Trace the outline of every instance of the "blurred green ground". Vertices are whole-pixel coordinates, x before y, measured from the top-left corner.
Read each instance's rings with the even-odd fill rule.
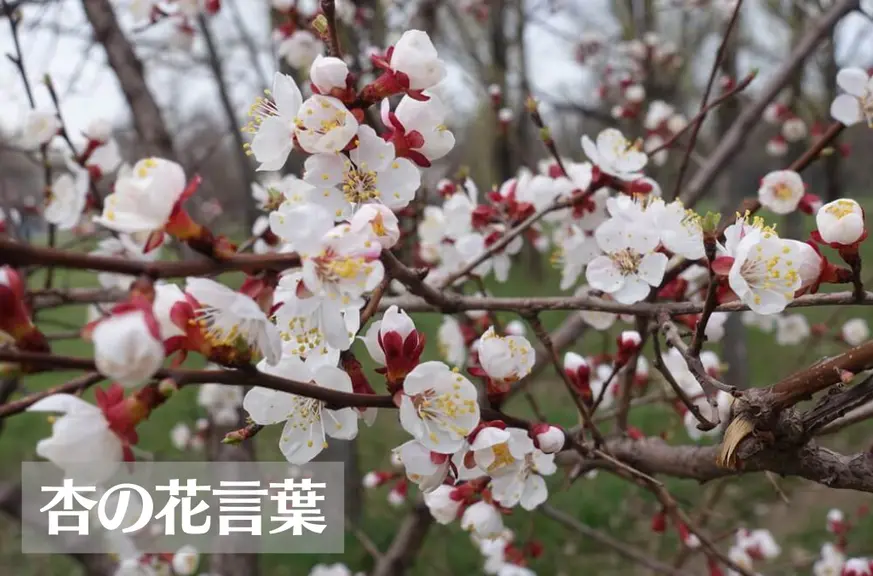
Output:
[[[792,560],[802,561],[801,549],[815,553],[826,538],[824,514],[835,505],[849,512],[872,499],[867,495],[833,491],[794,479],[778,479],[778,485],[791,502],[786,504],[764,475],[731,480],[712,516],[709,532],[722,537],[741,522],[751,528],[766,527],[776,533],[784,554],[771,568],[760,565],[759,571],[768,575],[801,573],[791,565]],[[658,506],[650,495],[605,473],[568,487],[562,471],[549,478],[550,493],[549,504],[632,545],[671,561],[677,548],[672,536],[654,538],[648,526]],[[638,568],[621,561],[610,552],[538,514],[519,509],[505,520],[522,541],[532,535],[545,544],[545,554],[530,566],[540,574],[636,574]],[[434,525],[411,573],[417,576],[481,573],[482,558],[460,527]],[[824,355],[839,352],[841,345],[827,341],[799,364],[798,358],[805,346],[779,347],[770,336],[750,328],[747,338],[753,386],[767,385]],[[191,424],[204,413],[195,404],[196,389],[182,390],[140,427],[140,446],[158,459],[199,459],[199,454],[181,454],[171,446],[168,432],[179,420]],[[26,414],[8,418],[0,439],[0,477],[15,480],[21,460],[35,460],[34,443],[49,434],[50,425],[42,415]],[[0,574],[31,575],[79,574],[77,565],[64,557],[21,556],[15,523],[0,519]],[[348,534],[344,556],[270,555],[262,558],[263,576],[305,576],[313,564],[343,562],[354,570],[367,570],[373,562],[354,537]],[[373,428],[361,427],[357,442],[363,471],[389,468],[389,450],[407,439],[393,411],[383,410]],[[387,488],[367,491],[362,528],[380,549],[387,549],[406,508],[393,509],[386,504]],[[554,371],[547,370],[530,390],[551,421],[569,427],[576,423],[575,411]],[[514,266],[510,282],[489,286],[495,295],[555,295],[556,276],[544,260],[541,273],[530,270],[523,261]],[[650,435],[664,434],[671,443],[689,443],[679,419],[665,406],[649,406],[632,410],[630,423]],[[72,306],[41,312],[38,323],[46,334],[68,332],[85,321],[85,307]],[[696,511],[710,488],[691,481],[668,481],[669,488],[688,509]],[[873,325],[869,308],[844,308],[837,319],[830,319],[836,307],[803,311],[812,323],[828,320],[833,331],[851,317],[863,316]],[[848,451],[869,448],[871,425],[859,425],[825,442]],[[873,553],[873,531],[873,521],[868,517],[857,526],[849,552]],[[257,454],[261,460],[282,460],[276,445],[279,429],[275,427],[257,435]],[[436,314],[415,315],[416,325],[428,334],[425,359],[437,358],[435,331],[441,319]],[[31,392],[66,381],[76,373],[54,373],[26,377],[23,391]],[[57,271],[55,287],[92,286],[97,279],[85,272]],[[77,339],[53,342],[54,352],[78,356],[91,355],[90,345]],[[586,354],[597,353],[602,348],[603,334],[589,333],[573,349]],[[521,395],[506,406],[509,414],[532,415]],[[541,316],[548,328],[559,324],[566,312],[549,312]],[[370,373],[372,383],[379,390],[378,375]],[[31,282],[40,287],[43,279],[36,274]],[[368,358],[362,346],[357,357]],[[512,314],[501,314],[504,321],[512,319]],[[873,256],[869,242],[866,253]]]

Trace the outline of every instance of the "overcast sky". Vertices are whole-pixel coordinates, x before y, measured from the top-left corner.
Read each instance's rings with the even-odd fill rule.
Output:
[[[120,126],[129,125],[128,112],[113,74],[106,66],[106,56],[101,46],[91,46],[89,26],[78,0],[57,0],[42,6],[25,6],[21,33],[26,66],[40,104],[49,105],[48,94],[37,80],[49,72],[61,92],[63,114],[72,133],[79,133],[93,118],[105,118]],[[171,126],[195,110],[219,112],[215,85],[206,66],[192,66],[192,56],[175,50],[164,50],[173,24],[164,22],[137,33],[126,9],[129,0],[115,0],[114,4],[123,27],[146,60],[148,78]],[[221,45],[233,102],[242,113],[257,93],[258,77],[271,77],[276,66],[269,52],[269,22],[266,0],[224,0],[226,6],[211,21],[211,26]],[[536,90],[547,93],[582,94],[590,90],[587,76],[572,60],[572,39],[579,36],[579,21],[538,9],[528,28],[527,45],[530,76]],[[6,58],[0,61],[0,124],[8,130],[15,126],[27,105],[17,70]],[[745,20],[747,29],[767,31],[754,37],[766,51],[777,57],[785,51],[786,35],[780,27],[768,24],[754,0],[747,0]],[[263,49],[259,63],[261,74],[255,71],[246,50],[226,48],[238,44],[239,35],[231,19],[234,13],[228,6],[235,1],[243,16],[242,25]],[[584,0],[587,17],[582,24],[583,29],[615,34],[615,26],[606,15],[607,0]],[[840,35],[846,45],[860,30],[871,27],[870,21],[859,15],[850,15],[840,26]],[[463,70],[454,68],[445,88],[469,100],[469,83]],[[12,54],[13,46],[7,20],[0,22],[0,50]],[[760,66],[764,75],[772,62],[746,57],[745,67]],[[201,40],[197,37],[192,54],[201,59],[204,51]],[[714,53],[718,39],[713,37],[705,48]],[[860,54],[863,60],[870,52],[870,46],[862,47]],[[702,75],[709,71],[709,62],[701,61]],[[542,0],[531,0],[531,7],[542,6]]]

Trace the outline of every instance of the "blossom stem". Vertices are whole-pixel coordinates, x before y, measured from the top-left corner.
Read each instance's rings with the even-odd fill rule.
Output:
[[[713,269],[712,263],[716,256],[716,240],[714,236],[707,235],[704,241],[704,245],[708,266],[709,282],[702,313],[697,323],[690,347],[689,352],[693,357],[699,357],[702,346],[705,340],[705,334],[706,328],[713,311],[717,304],[717,291],[718,281],[715,273]]]
[[[321,9],[327,22],[327,43],[330,56],[342,59],[343,57],[337,29],[336,18],[336,11],[335,0],[320,0]]]

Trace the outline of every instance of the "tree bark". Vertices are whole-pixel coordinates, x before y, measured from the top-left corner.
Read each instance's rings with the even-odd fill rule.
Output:
[[[173,158],[174,154],[172,140],[159,108],[146,82],[143,63],[137,56],[133,47],[124,35],[109,0],[82,0],[84,11],[93,29],[94,39],[102,45],[106,52],[108,61],[116,76],[132,113],[135,128],[140,138],[145,154]]]

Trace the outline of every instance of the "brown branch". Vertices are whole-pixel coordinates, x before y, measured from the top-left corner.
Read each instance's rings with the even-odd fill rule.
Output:
[[[705,431],[714,429],[719,423],[718,411],[716,409],[716,422],[712,422],[703,415],[697,405],[690,399],[669,370],[663,360],[659,338],[656,334],[653,338],[654,350],[653,367],[661,374],[678,398],[683,404],[695,417],[699,421],[698,428]]]
[[[494,297],[462,296],[435,291],[422,299],[405,296],[382,299],[379,310],[384,310],[391,305],[395,305],[409,312],[436,312],[449,313],[470,310],[518,312],[522,314],[554,310],[596,311],[638,316],[656,316],[662,313],[672,316],[698,314],[703,311],[703,304],[692,302],[669,302],[657,303],[643,302],[627,305],[593,296],[515,297]],[[867,291],[862,301],[857,301],[851,292],[824,293],[801,296],[788,303],[787,308],[800,308],[824,306],[873,305],[873,292]],[[749,310],[748,306],[739,301],[733,301],[716,306],[713,312],[737,312]]]
[[[428,531],[433,522],[433,518],[428,508],[420,499],[404,518],[398,529],[394,539],[388,549],[377,562],[370,576],[400,576],[406,573],[416,555],[423,545]]]
[[[629,546],[623,542],[609,535],[590,527],[575,518],[544,503],[538,509],[544,516],[548,517],[603,546],[610,548],[621,556],[635,563],[645,567],[657,573],[675,576],[689,573],[676,569]]]
[[[81,392],[105,379],[104,376],[98,373],[88,373],[67,382],[26,396],[17,400],[5,403],[0,405],[0,419],[22,412],[40,400],[55,394],[75,394]]]
[[[861,345],[789,376],[766,390],[772,395],[772,409],[777,412],[792,406],[801,401],[811,398],[814,394],[841,382],[841,375],[844,370],[854,374],[873,367],[873,340]]]
[[[343,57],[337,29],[335,0],[320,0],[320,4],[321,10],[324,15],[327,22],[327,41],[329,55],[338,58],[342,59]]]
[[[767,106],[772,102],[791,79],[794,73],[815,49],[823,38],[829,35],[832,29],[843,16],[859,8],[860,0],[837,0],[811,27],[795,47],[782,66],[762,89],[759,96],[742,110],[731,127],[724,135],[719,144],[690,182],[681,197],[687,206],[693,206],[709,188],[714,180],[739,151],[753,130]]]
[[[603,444],[604,440],[600,432],[594,423],[592,417],[591,412],[575,391],[573,385],[563,368],[560,358],[548,332],[547,332],[539,319],[536,315],[526,317],[535,334],[542,344],[546,351],[548,357],[551,361],[553,366],[565,385],[567,391],[573,400],[583,420],[583,426],[588,430],[598,446]]]
[[[0,263],[15,266],[37,265],[54,266],[62,268],[95,270],[132,275],[146,275],[154,279],[205,275],[226,271],[239,271],[252,272],[265,269],[280,271],[300,266],[300,258],[296,253],[256,254],[240,254],[221,260],[171,261],[148,262],[109,256],[102,256],[27,245],[14,242],[7,238],[0,238]]]
[[[683,135],[694,126],[697,121],[702,121],[706,114],[748,87],[757,76],[757,72],[751,72],[736,85],[705,106],[693,117],[689,121],[683,128],[675,133],[662,144],[646,153],[649,157],[653,156],[659,152],[669,148]]]
[[[682,339],[677,327],[663,314],[659,319],[660,326],[667,342],[679,352],[687,363],[689,368],[715,409],[715,402],[716,391],[723,391],[734,395],[738,393],[736,387],[725,384],[709,375],[698,357],[692,355],[688,347]]]

